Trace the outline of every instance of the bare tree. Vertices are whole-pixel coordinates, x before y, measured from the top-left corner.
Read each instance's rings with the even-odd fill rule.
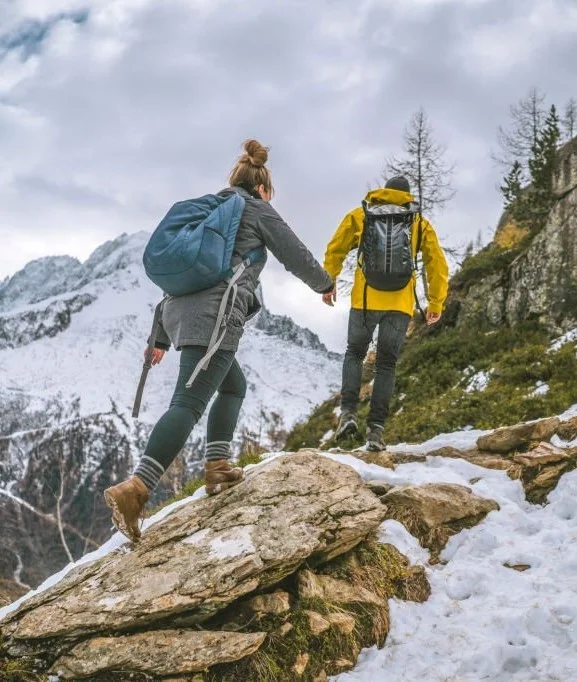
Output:
[[[545,104],[546,96],[535,88],[532,88],[526,96],[510,107],[510,125],[506,128],[499,126],[497,135],[499,151],[493,155],[493,159],[501,166],[510,169],[515,162],[519,162],[523,170],[526,171],[528,162],[536,145],[547,115],[547,108]]]
[[[60,454],[59,461],[60,484],[59,488],[59,492],[56,498],[56,517],[61,543],[70,563],[74,563],[74,559],[67,543],[63,527],[61,508],[62,501],[64,497],[64,492],[65,470],[62,454]]]
[[[448,201],[453,198],[455,191],[452,185],[452,178],[454,170],[454,164],[446,160],[446,147],[435,140],[433,128],[429,121],[425,111],[422,107],[414,113],[404,131],[403,138],[403,154],[399,157],[390,157],[385,160],[385,168],[384,177],[388,178],[394,175],[404,175],[409,181],[422,211],[432,214],[436,209],[443,208]]]
[[[403,138],[403,155],[399,157],[390,157],[385,160],[385,171],[382,176],[386,179],[394,175],[403,175],[408,179],[421,211],[431,214],[437,209],[442,209],[455,194],[452,182],[455,164],[446,160],[446,147],[435,140],[432,126],[423,107],[414,113],[404,131]],[[425,268],[421,268],[421,276],[425,297],[428,297],[428,285]]]
[[[572,140],[577,133],[577,101],[572,97],[568,102],[566,106],[562,121],[564,136],[565,140]]]

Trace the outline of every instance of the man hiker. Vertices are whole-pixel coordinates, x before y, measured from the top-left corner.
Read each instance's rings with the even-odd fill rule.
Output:
[[[421,250],[428,283],[427,325],[433,324],[440,319],[448,289],[448,265],[434,229],[421,214],[412,194],[408,180],[403,176],[395,176],[386,182],[385,187],[368,193],[362,205],[346,215],[327,247],[323,266],[335,282],[341,271],[346,256],[354,247],[360,250],[352,291],[347,344],[342,375],[341,411],[336,437],[341,438],[358,430],[356,413],[359,401],[363,363],[375,330],[378,326],[376,370],[367,424],[367,449],[377,451],[384,450],[383,434],[395,381],[395,368],[417,300],[415,266],[417,254]],[[331,307],[336,300],[336,284],[334,289],[321,297]]]

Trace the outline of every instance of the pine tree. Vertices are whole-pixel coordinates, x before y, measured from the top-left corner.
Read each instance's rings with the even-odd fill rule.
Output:
[[[542,130],[538,137],[532,150],[532,157],[529,161],[529,169],[531,177],[531,186],[528,194],[529,214],[529,226],[534,233],[542,228],[554,203],[553,184],[556,162],[557,150],[560,138],[560,125],[556,107],[552,105]]]
[[[522,197],[523,171],[520,161],[515,161],[510,171],[504,179],[503,184],[500,189],[505,201],[505,208],[509,209],[520,201]]]

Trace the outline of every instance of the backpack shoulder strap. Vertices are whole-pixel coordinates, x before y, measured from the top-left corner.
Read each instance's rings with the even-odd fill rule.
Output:
[[[418,228],[417,239],[416,250],[417,255],[422,247],[423,232],[422,223],[422,214],[420,210],[417,212]]]

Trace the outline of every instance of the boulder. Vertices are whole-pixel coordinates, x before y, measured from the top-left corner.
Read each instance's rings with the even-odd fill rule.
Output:
[[[116,637],[99,637],[88,640],[76,646],[53,665],[51,672],[66,680],[76,680],[108,671],[127,670],[164,676],[199,672],[215,664],[232,662],[254,653],[263,643],[267,633],[237,633],[229,632],[160,630]]]
[[[334,612],[325,616],[326,619],[330,624],[334,628],[344,635],[350,635],[353,631],[356,625],[356,620],[353,615],[343,612]]]
[[[455,484],[440,484],[407,485],[397,486],[381,498],[388,510],[386,516],[404,524],[409,531],[419,539],[422,545],[431,549],[431,563],[436,562],[440,553],[450,536],[465,528],[469,528],[477,524],[491,511],[499,509],[499,505],[493,500],[477,496],[468,487]]]
[[[385,451],[375,452],[353,451],[349,453],[367,464],[373,464],[384,468],[393,469],[395,468],[395,463],[391,454]]]
[[[366,604],[387,608],[387,602],[375,593],[361,586],[354,585],[346,581],[327,575],[316,574],[309,570],[299,572],[298,581],[298,593],[300,598],[306,600],[310,599],[339,604],[351,604],[355,603]]]
[[[450,458],[463,458],[465,453],[461,450],[450,446],[445,446],[432,451],[431,451],[426,454],[429,456],[443,457]]]
[[[559,437],[567,441],[571,441],[577,438],[577,416],[567,420],[561,422],[558,427],[556,432]]]
[[[55,652],[54,641],[60,639],[69,643],[89,635],[118,633],[159,623],[172,623],[175,616],[186,616],[187,624],[204,622],[236,600],[258,589],[266,589],[293,573],[305,559],[311,563],[327,561],[356,545],[381,523],[386,511],[377,497],[370,492],[352,468],[315,453],[304,453],[277,458],[265,466],[252,469],[241,484],[219,495],[185,504],[148,529],[139,544],[127,552],[116,552],[73,570],[58,584],[25,602],[1,623],[6,648],[14,655]]]
[[[477,441],[477,446],[479,450],[506,454],[507,453],[525,448],[531,443],[535,441],[549,441],[555,433],[561,423],[558,417],[553,417],[533,422],[518,424],[514,426],[500,428],[486,435],[480,437]]]
[[[538,467],[554,463],[565,462],[571,458],[565,451],[546,442],[542,442],[537,447],[526,453],[518,453],[513,456],[513,461],[527,467]]]
[[[298,654],[296,661],[292,669],[297,677],[302,677],[309,663],[310,657],[308,653],[304,652]]]
[[[308,610],[304,611],[308,619],[309,628],[311,632],[314,636],[318,636],[323,633],[327,631],[331,626],[331,624],[328,619],[327,619],[320,614],[314,611]]]

